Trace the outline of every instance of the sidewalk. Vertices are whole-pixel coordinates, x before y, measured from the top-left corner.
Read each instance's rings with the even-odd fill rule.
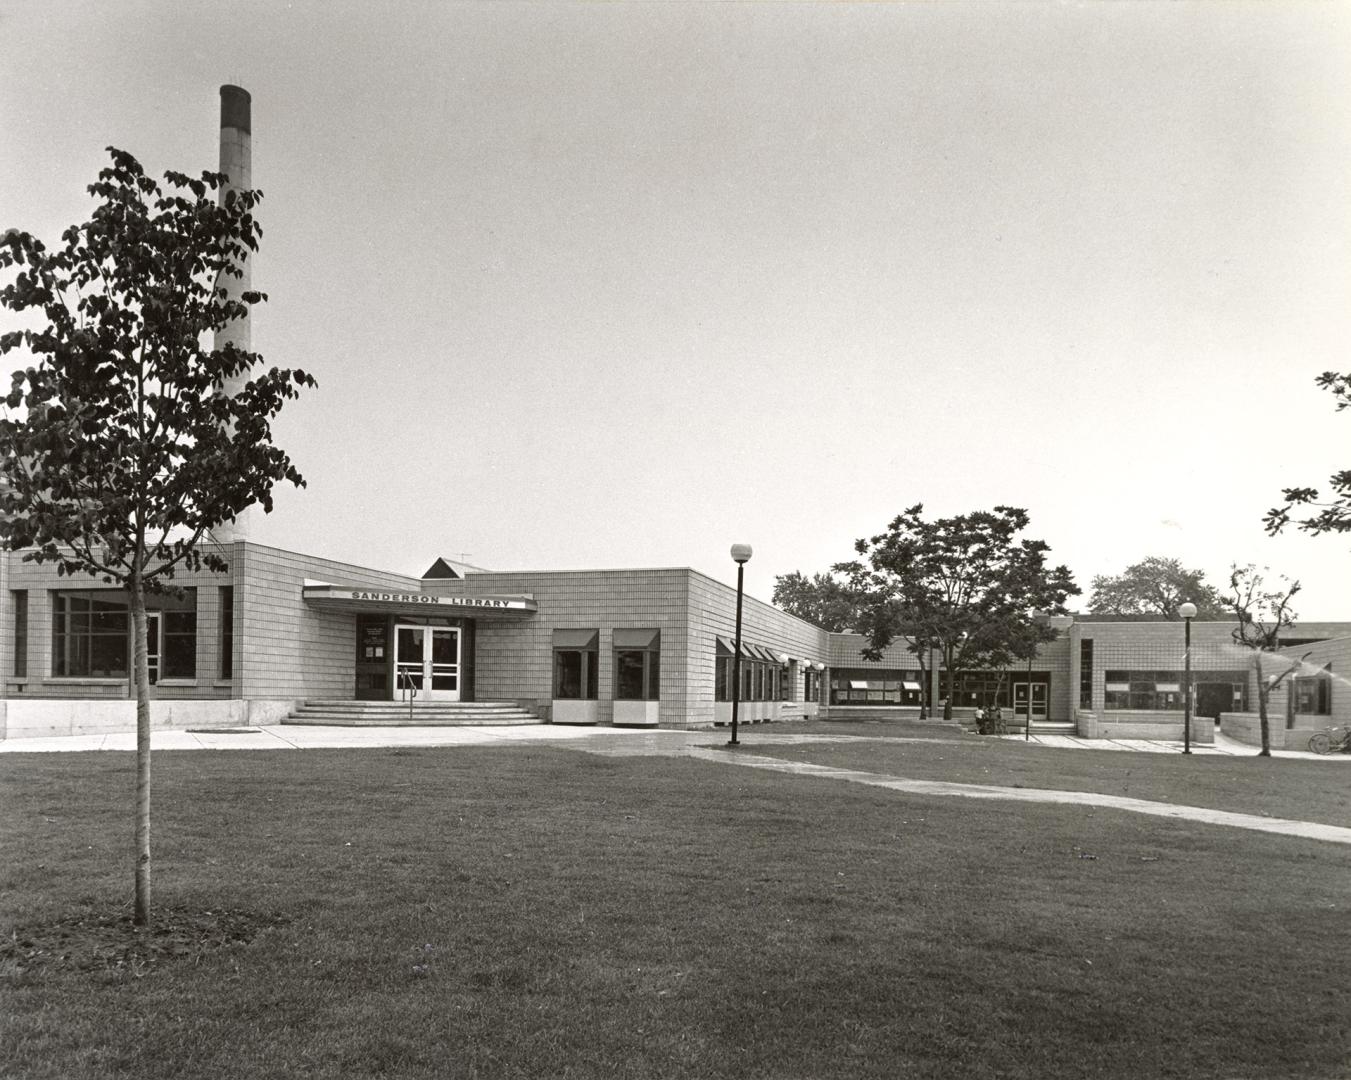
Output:
[[[1089,739],[1068,735],[1032,735],[1029,741],[1034,744],[1057,748],[1072,748],[1162,753],[1182,753],[1183,741],[1120,739]],[[1191,753],[1197,755],[1257,756],[1258,748],[1216,732],[1213,745],[1192,743]],[[1305,750],[1272,750],[1272,757],[1332,761],[1351,761],[1351,754],[1335,754],[1321,755]],[[1000,736],[1007,740],[1023,742],[1023,735]]]
[[[727,741],[727,728],[690,730],[638,729],[539,724],[518,726],[432,727],[331,727],[300,725],[214,730],[157,730],[152,733],[152,750],[283,750],[469,746],[568,745],[591,752],[624,755],[683,755],[689,747],[719,747]],[[0,753],[30,753],[94,751],[134,752],[137,739],[133,731],[112,734],[0,740]],[[867,736],[795,732],[778,725],[772,731],[759,726],[740,732],[739,739],[750,746],[863,740],[940,742],[929,736]],[[1055,749],[1086,749],[1181,754],[1181,741],[1087,739],[1065,735],[1033,735],[1028,743]],[[1214,745],[1192,744],[1193,755],[1255,756],[1257,749],[1217,733]],[[1319,755],[1306,751],[1277,750],[1272,757],[1351,762],[1351,754]],[[1021,734],[996,737],[1023,743]]]

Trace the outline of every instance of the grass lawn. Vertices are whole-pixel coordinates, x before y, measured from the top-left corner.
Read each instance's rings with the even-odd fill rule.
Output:
[[[1119,750],[1067,749],[964,733],[948,726],[890,722],[822,722],[811,725],[776,725],[775,733],[817,733],[835,736],[863,736],[857,741],[815,743],[808,746],[751,745],[754,754],[921,779],[1003,786],[1083,791],[1351,827],[1351,762],[1340,755],[1323,759],[1263,758],[1254,753],[1240,756],[1124,752]]]
[[[129,949],[122,924],[131,900],[131,754],[6,755],[0,840],[0,1074],[8,1078],[201,1077],[1181,1077],[1250,1078],[1346,1076],[1350,1060],[1351,848],[1120,813],[924,797],[678,758],[602,757],[548,747],[504,749],[158,753],[156,760],[156,905],[165,933]],[[1020,752],[953,740],[952,779]],[[1219,759],[1195,758],[1168,774],[1179,791],[1203,780]],[[843,751],[823,743],[802,755],[823,761]]]

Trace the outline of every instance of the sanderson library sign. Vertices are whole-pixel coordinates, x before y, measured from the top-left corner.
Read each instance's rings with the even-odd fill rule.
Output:
[[[449,614],[469,613],[483,615],[502,614],[533,615],[539,607],[532,597],[515,595],[494,595],[473,596],[402,592],[342,587],[326,584],[306,583],[302,589],[305,601],[330,610],[369,611],[388,611],[439,610]]]

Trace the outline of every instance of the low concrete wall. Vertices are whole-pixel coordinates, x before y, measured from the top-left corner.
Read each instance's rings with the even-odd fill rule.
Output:
[[[1270,748],[1275,749],[1308,750],[1309,737],[1331,725],[1331,717],[1303,715],[1297,717],[1297,727],[1286,729],[1284,718],[1269,713],[1268,722]],[[1221,730],[1225,736],[1254,747],[1261,747],[1260,728],[1260,716],[1256,713],[1226,713],[1221,716]]]
[[[831,721],[872,720],[919,721],[920,711],[919,706],[839,705],[824,706],[820,718]],[[942,720],[941,707],[936,714],[935,720]],[[958,719],[962,710],[954,710],[954,719]]]
[[[779,720],[785,712],[791,710],[792,714],[791,718],[797,718],[800,703],[772,701],[743,701],[738,703],[738,724],[771,722]],[[714,708],[714,725],[731,725],[731,702],[716,702]]]
[[[76,735],[110,734],[137,730],[135,700],[35,699],[26,700],[0,699],[0,739],[40,738]],[[278,724],[299,702],[293,701],[222,699],[218,700],[155,700],[150,705],[152,729],[218,728]]]
[[[1096,713],[1077,709],[1075,722],[1079,736],[1084,738],[1129,739],[1180,741],[1184,739],[1185,716],[1180,712],[1113,710]],[[1193,716],[1191,722],[1190,742],[1201,744],[1213,744],[1215,739],[1215,723],[1210,718]]]
[[[626,700],[616,700],[613,705],[613,716],[612,723],[616,726],[641,727],[658,727],[660,718],[660,703],[656,701]]]

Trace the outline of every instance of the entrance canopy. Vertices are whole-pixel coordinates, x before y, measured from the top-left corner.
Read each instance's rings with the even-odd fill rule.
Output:
[[[530,595],[487,594],[481,595],[452,595],[392,590],[384,587],[342,586],[320,582],[306,581],[303,586],[303,596],[306,604],[321,610],[358,614],[429,615],[518,620],[531,618],[538,612],[538,605]]]

